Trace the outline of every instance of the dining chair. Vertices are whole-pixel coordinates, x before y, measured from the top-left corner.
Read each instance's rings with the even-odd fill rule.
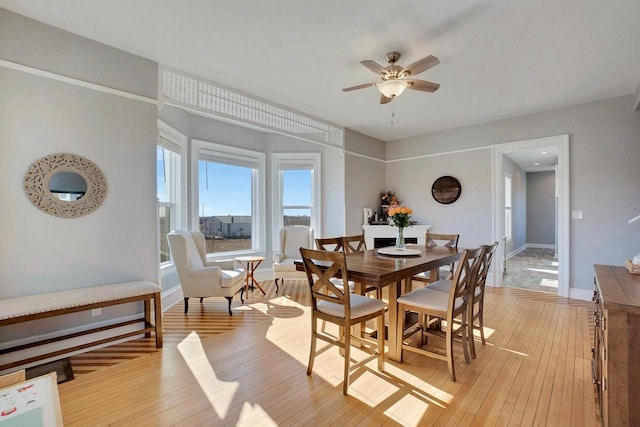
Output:
[[[344,370],[343,393],[348,394],[350,371],[367,363],[377,358],[379,372],[384,370],[385,349],[384,336],[384,316],[388,306],[379,300],[352,293],[336,286],[331,279],[338,277],[348,282],[348,274],[347,263],[344,252],[324,251],[299,248],[311,294],[311,344],[307,375],[311,375],[316,354],[316,344],[319,339],[339,347],[344,354]],[[377,341],[361,337],[352,334],[352,326],[373,319],[377,319]],[[335,324],[345,332],[339,339],[318,330],[318,319]],[[360,345],[359,349],[370,355],[362,360],[351,365],[350,347],[355,344]]]
[[[425,243],[427,248],[431,248],[437,246],[443,246],[452,249],[458,249],[459,234],[446,234],[432,233],[427,231],[425,238]],[[445,278],[451,278],[455,269],[455,263],[452,263],[449,267],[445,266],[439,268],[439,276]],[[430,272],[417,273],[413,278],[413,280],[430,283],[431,282],[435,282],[434,278],[430,278]]]
[[[361,252],[367,250],[365,238],[364,234],[358,234],[360,235],[342,236],[342,245],[346,253]]]
[[[329,238],[316,238],[315,240],[317,249],[320,250],[326,251],[343,252],[344,250],[342,237],[331,237]],[[344,284],[342,279],[334,277],[330,279],[335,286],[342,289],[344,288]],[[352,292],[355,290],[355,284],[352,280],[348,282],[349,291]],[[326,328],[326,322],[322,322],[321,330],[324,332]],[[343,332],[340,328],[339,332],[341,338]]]
[[[481,256],[477,275],[472,288],[470,288],[470,299],[468,305],[468,332],[470,340],[470,352],[472,359],[476,358],[474,334],[473,330],[478,328],[482,344],[486,344],[484,333],[483,319],[484,293],[488,272],[499,243],[497,241],[490,245],[482,245],[483,251]],[[428,286],[428,288],[447,293],[450,291],[451,284],[451,280],[441,280]]]
[[[469,318],[470,347],[471,357],[476,358],[475,346],[473,330],[478,329],[480,334],[482,345],[486,345],[484,333],[483,313],[484,299],[484,294],[487,276],[499,243],[500,242],[496,241],[491,245],[484,245],[481,261],[474,287],[472,294],[472,299],[469,305],[469,309],[468,320]],[[476,320],[479,323],[476,325]]]
[[[315,238],[317,250],[339,252],[344,252],[343,243],[342,237],[334,237],[330,238]],[[345,287],[342,279],[334,277],[331,280],[337,287],[341,288]],[[355,284],[353,281],[349,281],[348,284],[349,289],[352,293],[355,289]]]
[[[447,361],[450,376],[452,381],[456,382],[453,347],[454,337],[460,335],[466,363],[470,363],[468,328],[468,315],[469,289],[474,283],[480,263],[483,247],[471,250],[465,249],[462,253],[452,279],[449,293],[434,290],[429,286],[412,291],[402,296],[397,299],[398,306],[397,331],[398,336],[397,353],[401,363],[404,350],[415,352],[427,356]],[[404,328],[406,311],[412,311],[428,317],[431,321],[424,323],[420,323],[416,332],[420,334],[417,348],[404,343]],[[430,328],[431,322],[442,321],[446,321],[446,328],[444,333],[446,352],[444,353],[422,347],[424,333],[431,335],[442,335],[440,329],[434,330]]]
[[[349,253],[362,252],[367,250],[367,248],[364,234],[358,235],[342,236],[342,245],[344,249],[345,253]],[[379,287],[369,287],[365,289],[365,293],[374,292],[377,299],[382,299],[382,289]]]
[[[343,251],[343,241],[341,237],[333,237],[329,238],[316,238],[315,240],[316,244],[316,248],[319,250],[330,251],[334,251],[338,252]]]

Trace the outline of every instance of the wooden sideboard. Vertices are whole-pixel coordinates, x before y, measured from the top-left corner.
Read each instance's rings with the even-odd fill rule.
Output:
[[[593,370],[593,379],[596,386],[603,426],[640,426],[640,275],[630,274],[624,266],[595,265],[595,289],[593,298],[596,308],[594,315],[594,341],[592,366]]]

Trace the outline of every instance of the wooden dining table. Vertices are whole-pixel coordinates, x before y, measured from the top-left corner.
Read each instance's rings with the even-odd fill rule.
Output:
[[[403,290],[411,290],[413,276],[418,273],[429,271],[432,279],[438,279],[439,267],[456,262],[462,253],[462,249],[449,248],[440,246],[429,248],[424,245],[408,244],[406,248],[419,250],[420,254],[409,256],[395,256],[380,254],[377,249],[346,254],[347,268],[349,280],[356,283],[356,292],[364,295],[364,290],[373,287],[388,287],[388,349],[387,356],[390,360],[399,361],[400,357],[397,351],[397,341],[403,338],[398,336],[396,329],[397,317],[397,298],[402,295]],[[304,266],[300,260],[295,262],[297,270],[304,270]]]

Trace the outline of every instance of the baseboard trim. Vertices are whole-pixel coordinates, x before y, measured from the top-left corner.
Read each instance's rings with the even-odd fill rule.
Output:
[[[527,249],[529,248],[548,249],[555,249],[555,245],[551,244],[526,243],[520,247],[510,252],[506,255],[507,260]]]
[[[550,249],[555,249],[555,245],[551,244],[544,244],[530,243],[525,244],[526,248],[531,248]]]
[[[591,290],[582,289],[574,288],[570,288],[569,291],[569,298],[574,299],[586,301],[591,301],[593,296],[593,291]]]
[[[181,287],[179,284],[162,293],[162,311],[164,312],[166,311],[177,303],[183,300],[183,296]]]

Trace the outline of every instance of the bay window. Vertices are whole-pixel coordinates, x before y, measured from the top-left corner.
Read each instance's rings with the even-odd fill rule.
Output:
[[[186,137],[160,120],[158,126],[159,137],[156,151],[158,216],[160,262],[165,263],[171,260],[166,235],[172,230],[185,227],[186,217],[185,212],[186,204],[185,183],[184,152],[186,145]]]
[[[207,253],[232,253],[254,251],[260,251],[263,246],[264,202],[264,154],[248,150],[193,139],[194,160],[193,211],[192,220],[195,228],[205,234]]]
[[[293,225],[304,225],[313,228],[316,236],[320,236],[320,166],[321,158],[320,153],[274,153],[272,157],[273,185],[273,236],[278,236],[280,228]]]

